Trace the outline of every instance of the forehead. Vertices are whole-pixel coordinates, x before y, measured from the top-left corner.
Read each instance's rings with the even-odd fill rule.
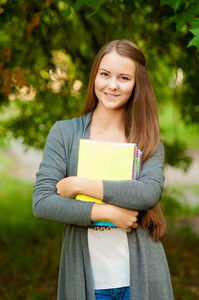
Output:
[[[99,68],[99,69],[103,68],[112,73],[129,73],[130,71],[130,75],[134,75],[136,66],[135,67],[135,62],[131,59],[127,57],[119,55],[119,54],[114,51],[111,52],[106,54],[105,54],[100,63]]]

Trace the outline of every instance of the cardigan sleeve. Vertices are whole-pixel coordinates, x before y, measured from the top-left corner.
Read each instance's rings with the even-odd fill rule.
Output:
[[[65,134],[68,138],[63,140],[59,125],[59,121],[52,126],[46,142],[43,159],[40,165],[40,168],[36,176],[37,178],[34,188],[33,195],[33,210],[34,216],[41,219],[63,223],[75,224],[83,226],[87,226],[91,224],[91,211],[93,203],[89,202],[76,201],[76,200],[58,195],[56,191],[56,185],[59,181],[67,176],[67,165],[68,155],[70,147],[70,139],[72,139],[72,130],[69,125],[63,130],[67,131]]]
[[[143,165],[140,173],[139,180],[110,181],[105,180],[103,181],[104,187],[104,192],[103,201],[106,203],[113,204],[125,208],[135,210],[149,210],[155,207],[155,206],[161,198],[163,192],[164,186],[164,176],[163,172],[164,166],[164,147],[161,141],[155,152]]]

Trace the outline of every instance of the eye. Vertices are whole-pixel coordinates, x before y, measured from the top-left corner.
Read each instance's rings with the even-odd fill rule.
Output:
[[[120,79],[123,81],[128,81],[129,79],[129,78],[125,76],[121,76]]]
[[[109,74],[105,72],[101,72],[100,75],[104,77],[107,77]]]

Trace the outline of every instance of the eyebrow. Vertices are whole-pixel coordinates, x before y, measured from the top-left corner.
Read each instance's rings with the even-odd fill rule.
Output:
[[[121,76],[127,76],[134,77],[132,75],[124,73],[118,74]],[[108,73],[112,73],[111,72],[103,68],[100,68],[99,71],[103,71],[102,70]]]

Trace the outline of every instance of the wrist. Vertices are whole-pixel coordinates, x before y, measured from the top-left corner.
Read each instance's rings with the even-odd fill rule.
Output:
[[[110,221],[111,211],[111,206],[113,205],[105,204],[94,203],[92,208],[91,215],[91,221],[96,221],[100,220],[105,219],[109,221]]]
[[[80,194],[85,195],[86,193],[86,188],[87,182],[86,184],[87,179],[86,178],[76,177],[76,181],[77,179],[75,187],[76,190],[76,194]]]

